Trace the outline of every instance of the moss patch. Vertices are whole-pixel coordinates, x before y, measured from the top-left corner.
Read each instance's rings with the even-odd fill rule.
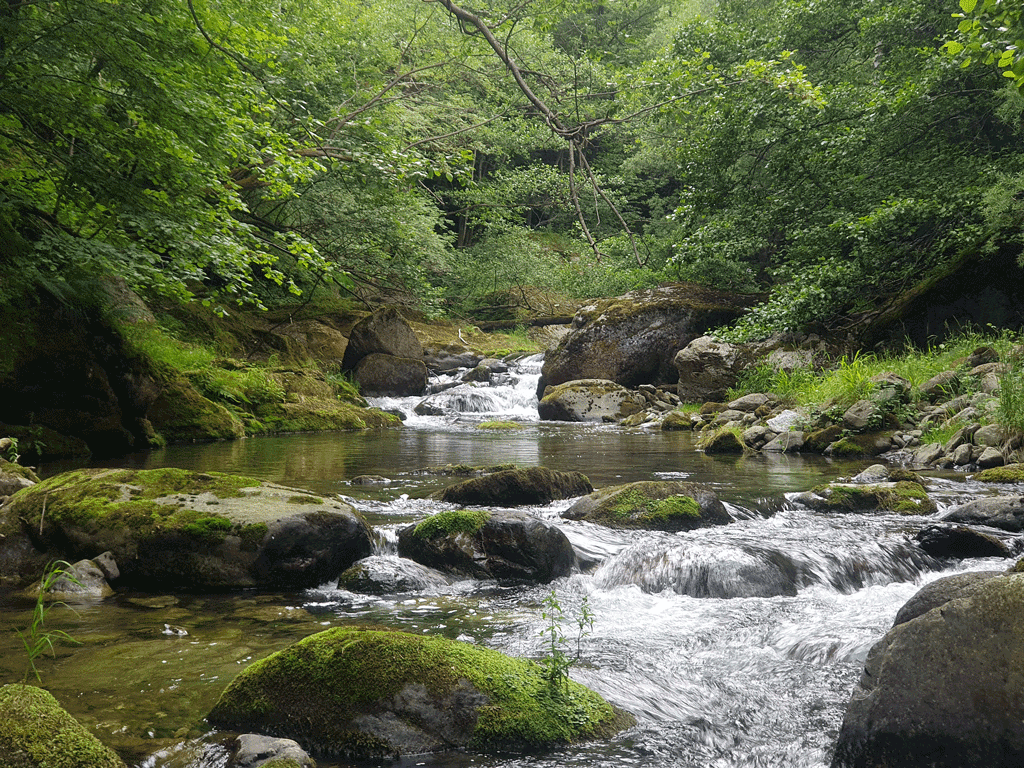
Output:
[[[505,421],[485,421],[477,425],[477,428],[483,430],[504,430],[511,431],[523,429],[525,426],[517,422]]]
[[[706,454],[742,454],[750,450],[743,444],[739,431],[728,427],[723,427],[712,430],[705,430],[698,441],[698,448],[702,449]]]
[[[476,710],[463,717],[464,745],[478,750],[536,748],[608,736],[624,727],[630,719],[612,708],[599,695],[572,681],[553,687],[536,663],[508,657],[492,650],[443,638],[361,628],[334,628],[305,639],[250,666],[230,684],[207,719],[216,725],[243,729],[271,727],[280,734],[314,745],[314,751],[358,757],[385,756],[399,751],[383,739],[358,730],[355,718],[366,712],[380,714],[381,708],[415,685],[439,707],[455,702],[467,689],[481,692],[485,698],[462,708]]]
[[[982,482],[1003,483],[1024,483],[1024,464],[1010,464],[1000,467],[995,467],[983,470],[974,475],[974,479]]]
[[[419,523],[414,530],[413,535],[421,539],[428,539],[440,536],[446,536],[459,533],[465,533],[471,536],[479,532],[491,517],[491,513],[485,510],[451,510],[436,514]]]
[[[662,499],[652,499],[637,488],[632,488],[619,495],[611,507],[612,514],[621,522],[632,523],[642,527],[662,527],[678,518],[693,520],[699,520],[702,514],[698,502],[691,496],[675,495]]]
[[[114,752],[101,743],[58,704],[51,694],[34,686],[12,684],[0,687],[0,765],[18,767],[38,766],[48,768],[124,768],[124,764]]]
[[[826,511],[845,512],[874,511],[888,511],[911,515],[933,514],[938,509],[919,482],[901,481],[895,483],[885,483],[861,485],[849,484],[833,484],[812,489],[811,495],[805,497],[813,507]]]

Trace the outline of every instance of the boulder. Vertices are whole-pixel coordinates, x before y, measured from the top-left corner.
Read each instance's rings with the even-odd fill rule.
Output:
[[[960,375],[957,371],[947,370],[937,374],[927,381],[920,385],[919,390],[921,394],[924,398],[933,402],[940,400],[947,400],[960,386]]]
[[[44,600],[63,602],[111,596],[114,592],[107,580],[111,565],[113,574],[120,574],[109,552],[103,554],[107,562],[107,568],[101,568],[99,563],[93,560],[80,560],[64,570],[66,574],[54,580],[45,591]],[[40,581],[26,591],[28,596],[34,599],[38,597],[44,585]],[[116,579],[117,575],[108,577]]]
[[[709,336],[701,336],[691,341],[674,356],[673,362],[677,375],[677,395],[683,402],[703,402],[722,398],[728,389],[736,384],[741,374],[755,363],[761,353],[751,345],[739,345],[718,341]]]
[[[941,517],[942,521],[972,525],[983,525],[1019,534],[1024,528],[1024,496],[1002,496],[976,499],[951,509]]]
[[[424,354],[422,345],[409,324],[393,305],[387,305],[378,309],[355,325],[350,333],[342,364],[343,370],[354,370],[359,362],[368,355],[378,353],[395,357],[422,360]]]
[[[952,600],[972,595],[990,579],[1003,575],[1002,571],[974,571],[956,574],[938,579],[921,588],[898,612],[894,621],[894,626],[902,624]]]
[[[713,430],[705,430],[698,442],[698,448],[702,450],[707,454],[743,454],[746,449],[738,434],[732,429],[725,427]]]
[[[441,572],[420,564],[409,559],[383,555],[373,555],[357,562],[342,573],[338,581],[339,588],[362,594],[385,595],[409,592],[421,593],[451,584],[451,579]]]
[[[880,421],[880,411],[877,403],[872,400],[862,399],[853,404],[843,413],[842,420],[844,427],[854,432],[861,432],[866,430],[873,421]]]
[[[572,572],[575,562],[574,550],[563,532],[553,525],[527,514],[513,511],[455,510],[437,514],[415,525],[407,526],[399,531],[398,554],[426,566],[451,574],[473,578],[539,582],[546,583]]]
[[[572,520],[583,520],[615,528],[635,528],[675,532],[728,523],[734,521],[712,489],[698,484],[681,481],[643,481],[602,489],[580,499],[561,514],[562,518]]]
[[[150,470],[88,469],[59,474],[17,494],[0,512],[0,529],[8,535],[0,543],[0,578],[17,583],[28,573],[37,574],[39,557],[75,560],[109,550],[120,568],[122,584],[144,588],[210,590],[254,588],[304,588],[316,586],[334,577],[357,560],[371,553],[371,530],[349,505],[247,477],[166,468]]]
[[[797,495],[795,501],[817,511],[826,512],[895,512],[907,515],[933,514],[937,508],[920,483],[906,480],[868,484],[852,483],[831,483]]]
[[[646,383],[655,384],[670,383],[676,379],[673,360],[677,352],[709,329],[734,320],[749,304],[752,297],[715,291],[702,286],[680,283],[597,301],[580,309],[574,317],[570,331],[546,357],[538,387],[538,395],[548,386],[581,379],[607,379],[630,388]]]
[[[241,734],[233,741],[230,768],[259,768],[264,765],[268,768],[315,768],[315,762],[295,740],[275,738],[257,734]]]
[[[597,583],[606,588],[636,584],[645,593],[657,594],[666,590],[696,598],[736,598],[793,596],[797,594],[798,571],[794,563],[778,552],[750,549],[727,545],[697,544],[684,539],[644,543],[632,546],[621,552],[599,569],[594,578]]]
[[[1024,573],[988,579],[969,595],[951,600],[890,630],[870,651],[863,674],[854,690],[842,725],[831,767],[835,768],[874,766],[885,768],[962,768],[966,766],[1013,768],[1024,764],[1024,676],[1017,671],[1024,668]]]
[[[9,496],[24,488],[29,488],[40,480],[33,470],[16,463],[0,458],[0,497]]]
[[[125,768],[125,764],[114,751],[105,746],[83,726],[64,710],[50,693],[38,687],[18,684],[0,686],[0,766],[7,768]]]
[[[646,406],[646,398],[609,380],[593,379],[571,381],[546,388],[538,404],[538,413],[541,420],[580,422],[618,422],[631,415],[642,411]]]
[[[610,736],[633,723],[632,717],[615,709],[594,692],[569,679],[550,681],[541,666],[529,661],[507,657],[497,651],[436,636],[426,636],[383,630],[338,627],[318,633],[249,666],[227,688],[206,719],[219,728],[269,732],[298,741],[316,754],[349,760],[374,760],[458,749],[481,751],[531,751]]]
[[[793,453],[801,451],[805,444],[804,432],[800,431],[782,432],[770,441],[763,445],[761,450],[765,452]]]
[[[372,353],[363,357],[355,367],[353,377],[360,389],[361,394],[369,397],[382,396],[400,397],[423,395],[427,387],[429,376],[428,370],[423,360],[412,358],[395,356],[382,353]]]
[[[915,539],[926,553],[937,558],[959,559],[993,557],[1008,558],[1012,557],[1009,547],[996,537],[966,526],[932,525],[922,529],[915,535]]]
[[[440,494],[440,501],[456,504],[466,505],[512,507],[526,505],[543,505],[555,500],[567,499],[590,493],[593,488],[586,476],[578,472],[564,472],[541,467],[504,469],[467,480],[445,488]]]
[[[975,474],[974,479],[982,482],[1003,483],[1024,483],[1024,464],[1014,463],[994,468],[990,468]]]
[[[727,405],[728,409],[752,413],[762,406],[769,403],[770,399],[768,395],[761,393],[752,393],[730,401]]]

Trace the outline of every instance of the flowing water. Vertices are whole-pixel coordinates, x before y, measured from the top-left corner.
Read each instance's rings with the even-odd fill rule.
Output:
[[[581,658],[570,674],[636,716],[638,725],[609,742],[575,747],[544,755],[486,757],[463,754],[406,759],[404,765],[526,768],[670,766],[816,768],[826,765],[851,690],[869,648],[887,630],[900,606],[926,582],[957,570],[1006,567],[1002,561],[937,562],[923,555],[909,540],[926,521],[890,515],[820,515],[798,507],[788,497],[838,476],[851,476],[868,464],[797,456],[709,457],[695,450],[689,433],[625,430],[613,426],[537,423],[534,394],[540,359],[532,358],[486,388],[439,380],[430,399],[432,417],[412,413],[419,400],[378,402],[408,415],[404,429],[369,433],[300,435],[171,448],[114,462],[125,467],[171,466],[242,473],[324,494],[346,496],[392,542],[398,528],[446,507],[425,497],[453,480],[421,470],[451,463],[486,465],[505,463],[583,471],[597,488],[642,479],[684,479],[713,485],[738,522],[680,535],[616,531],[558,518],[567,501],[529,510],[559,525],[579,550],[602,563],[596,570],[537,587],[466,581],[425,593],[379,597],[354,594],[328,584],[305,592],[213,595],[119,593],[115,597],[54,609],[47,627],[66,630],[82,645],[57,644],[56,654],[37,663],[45,685],[72,714],[135,765],[151,768],[221,768],[227,752],[202,720],[228,682],[250,662],[323,628],[357,622],[478,642],[516,656],[542,657],[542,600],[555,590],[570,635],[584,597],[593,615],[593,629],[579,644]],[[14,595],[0,595],[0,683],[22,679],[26,663],[15,629],[29,625],[32,602]],[[930,491],[942,507],[987,491],[959,477],[935,477]],[[523,428],[512,432],[479,430],[482,419],[519,420]],[[351,481],[363,474],[383,475],[389,483],[371,487]],[[376,557],[394,560],[393,546],[384,545]]]

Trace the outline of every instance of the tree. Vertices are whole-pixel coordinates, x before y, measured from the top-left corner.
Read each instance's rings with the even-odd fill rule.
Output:
[[[944,46],[949,53],[961,56],[965,67],[977,61],[989,66],[994,65],[1020,89],[1024,89],[1024,11],[1020,3],[1007,0],[960,0],[960,7],[964,12],[952,15],[961,19],[957,29],[960,39],[947,41]]]

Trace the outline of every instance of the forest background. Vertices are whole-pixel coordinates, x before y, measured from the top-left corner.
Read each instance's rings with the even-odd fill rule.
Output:
[[[15,307],[38,295],[81,297],[103,275],[117,275],[146,296],[202,301],[222,312],[303,302],[320,293],[403,302],[431,314],[483,318],[518,295],[600,296],[681,280],[765,296],[727,335],[742,339],[833,324],[968,260],[1016,263],[1024,245],[1023,34],[1020,8],[1002,0],[719,0],[492,0],[466,9],[447,0],[308,0],[302,3],[262,0],[10,0],[0,11],[0,302]]]

